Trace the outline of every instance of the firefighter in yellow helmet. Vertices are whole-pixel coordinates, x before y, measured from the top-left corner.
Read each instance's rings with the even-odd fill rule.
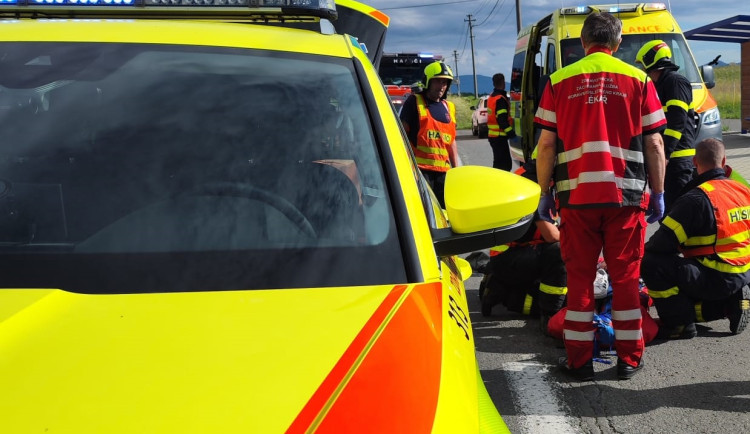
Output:
[[[666,129],[662,131],[665,153],[668,163],[666,169],[664,190],[665,215],[686,184],[692,179],[694,171],[692,159],[695,154],[695,141],[697,134],[697,120],[692,97],[692,86],[689,80],[676,71],[680,68],[671,61],[672,53],[668,44],[661,40],[653,40],[643,45],[636,55],[636,62],[642,66],[654,83],[666,117],[667,123]]]
[[[425,66],[423,82],[424,88],[421,92],[412,95],[405,101],[400,113],[400,117],[414,152],[420,170],[440,202],[444,209],[444,187],[446,172],[459,164],[459,160],[456,148],[456,112],[454,104],[445,100],[454,75],[448,65],[440,61],[436,61]]]

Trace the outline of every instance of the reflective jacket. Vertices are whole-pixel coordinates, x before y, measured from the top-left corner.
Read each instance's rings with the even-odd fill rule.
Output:
[[[665,155],[667,159],[683,157],[691,157],[695,155],[695,139],[697,134],[696,117],[692,95],[692,85],[685,77],[673,70],[667,68],[655,83],[656,89],[663,107],[667,122],[666,128],[663,132]]]
[[[706,266],[721,272],[740,273],[750,269],[750,189],[739,183],[730,179],[723,178],[706,181],[698,186],[712,204],[716,227],[716,232],[714,236],[707,236],[691,237],[683,231],[684,239],[680,239],[681,244],[680,249],[685,257],[693,257]],[[663,224],[675,226],[676,219]]]
[[[508,110],[510,106],[505,90],[495,90],[490,96],[487,101],[487,115],[488,137],[512,137],[516,135],[511,133],[513,130],[513,121]]]
[[[422,94],[415,94],[419,119],[419,131],[417,135],[417,143],[414,152],[419,168],[422,169],[440,172],[447,172],[451,167],[449,149],[454,143],[456,132],[456,124],[455,107],[453,103],[444,100],[440,102],[446,105],[451,119],[451,123],[443,123],[436,120],[431,116],[424,98]]]
[[[645,203],[646,171],[643,149],[643,135],[656,133],[663,129],[666,122],[655,88],[644,72],[612,56],[611,51],[597,46],[584,58],[553,73],[543,93],[535,119],[536,126],[556,132],[558,138],[557,159],[554,176],[560,206],[573,208],[641,206]]]

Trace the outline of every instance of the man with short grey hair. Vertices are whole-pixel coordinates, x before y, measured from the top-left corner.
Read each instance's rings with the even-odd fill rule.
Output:
[[[542,194],[539,205],[539,215],[551,219],[559,205],[561,222],[560,231],[561,251],[568,275],[567,308],[563,332],[567,357],[560,360],[560,369],[580,382],[594,379],[593,359],[595,327],[593,321],[595,302],[593,285],[600,253],[606,262],[613,291],[612,316],[618,358],[617,371],[618,379],[629,379],[641,369],[644,349],[639,292],[640,265],[646,228],[644,213],[648,207],[649,223],[662,217],[665,158],[660,133],[666,122],[655,88],[644,72],[614,57],[621,41],[622,22],[612,14],[595,12],[586,17],[581,33],[581,40],[586,56],[552,74],[543,94],[534,122],[542,131],[538,143],[537,172]],[[647,180],[651,189],[651,200],[646,192]],[[554,176],[554,189],[549,188]]]

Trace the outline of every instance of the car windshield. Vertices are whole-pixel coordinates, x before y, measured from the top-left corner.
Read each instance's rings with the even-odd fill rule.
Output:
[[[640,48],[649,41],[660,39],[666,42],[669,46],[672,52],[672,61],[679,66],[678,72],[684,76],[692,83],[700,83],[701,79],[699,73],[687,46],[684,37],[680,34],[664,33],[666,34],[626,34],[622,35],[622,41],[618,50],[614,55],[616,57],[635,66],[639,66],[635,61],[636,56]],[[581,46],[580,38],[561,40],[561,53],[563,66],[566,66],[583,57],[583,49]]]
[[[260,50],[142,44],[38,43],[0,43],[0,267],[4,287],[60,288],[76,292],[113,293],[368,285],[404,281],[406,276],[379,154],[352,61],[324,56],[272,53]]]
[[[409,86],[419,84],[423,79],[425,63],[389,63],[390,59],[385,59],[381,61],[379,69],[379,75],[384,84],[389,85]]]

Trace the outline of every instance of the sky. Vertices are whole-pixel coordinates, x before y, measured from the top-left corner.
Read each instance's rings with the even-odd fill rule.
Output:
[[[476,74],[490,76],[497,72],[501,72],[509,76],[517,33],[516,0],[358,0],[386,13],[391,18],[386,37],[385,53],[424,51],[443,55],[457,75],[470,75],[476,69]],[[684,32],[747,12],[737,10],[740,3],[736,0],[673,0],[664,2],[675,17]],[[557,8],[589,4],[617,4],[616,0],[580,2],[573,0],[520,0],[521,27],[533,24]],[[706,64],[721,54],[721,62],[736,63],[740,61],[740,43],[720,43],[688,40],[698,65]],[[474,65],[469,34],[469,15],[471,15],[474,38]]]

